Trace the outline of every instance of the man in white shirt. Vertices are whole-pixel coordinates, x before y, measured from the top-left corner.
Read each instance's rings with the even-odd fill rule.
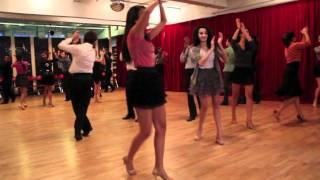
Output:
[[[94,63],[96,55],[94,45],[97,39],[96,33],[92,31],[88,31],[84,36],[84,44],[71,44],[71,42],[75,42],[79,36],[75,33],[73,34],[73,38],[68,38],[62,41],[58,46],[61,49],[72,54],[73,59],[69,71],[71,75],[70,86],[70,92],[72,105],[76,118],[74,126],[75,130],[75,139],[78,141],[82,140],[82,136],[88,136],[92,128],[89,120],[86,114],[88,107],[90,103],[91,93],[91,89],[93,82],[92,78],[93,68]],[[81,135],[81,130],[83,132]]]
[[[185,63],[185,74],[186,86],[188,102],[189,114],[189,119],[188,117],[187,121],[194,121],[197,115],[196,105],[195,104],[193,94],[192,96],[189,92],[190,82],[191,75],[193,74],[194,69],[196,66],[196,64],[192,62],[191,58],[189,55],[191,49],[190,40],[188,37],[185,37],[184,40],[184,49],[181,54],[180,57],[180,62]],[[198,105],[200,110],[200,100],[198,96],[197,97]]]

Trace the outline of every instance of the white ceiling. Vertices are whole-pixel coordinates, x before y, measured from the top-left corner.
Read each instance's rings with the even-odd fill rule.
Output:
[[[120,12],[115,12],[110,9],[110,0],[24,0],[22,4],[20,0],[1,0],[0,13],[0,18],[16,19],[21,20],[57,21],[83,23],[111,25],[125,25],[126,11],[132,6],[137,5],[137,3],[149,4],[151,0],[125,0],[131,2],[125,2],[125,9]],[[197,19],[229,13],[241,11],[288,2],[297,0],[167,0],[164,4],[169,24],[177,23]],[[156,9],[152,15],[151,20],[150,18],[151,23],[156,23],[159,19],[159,11]]]

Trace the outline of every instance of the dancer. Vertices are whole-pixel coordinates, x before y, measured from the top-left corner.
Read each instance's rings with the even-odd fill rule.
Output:
[[[27,71],[28,73],[30,63],[22,59],[22,57],[19,52],[16,55],[16,62],[11,66],[16,69],[17,75],[15,78],[15,83],[18,88],[19,88],[20,92],[20,103],[19,107],[21,110],[25,110],[28,106],[26,102],[27,92],[27,90],[29,83],[27,75]]]
[[[112,66],[112,61],[113,61],[111,57],[112,57],[112,56],[111,52],[107,52],[104,57],[105,57],[105,74],[106,72],[105,81],[105,92],[108,92],[109,87],[111,88],[111,92],[113,92],[115,89],[115,85],[111,83],[111,79],[113,75]],[[113,82],[114,84],[114,81]]]
[[[94,98],[96,103],[100,103],[101,102],[99,98],[100,98],[101,90],[101,82],[104,78],[102,74],[104,70],[106,61],[105,57],[105,53],[106,53],[104,49],[101,49],[99,52],[99,58],[96,58],[96,62],[95,60],[93,70],[94,89]]]
[[[235,67],[234,63],[235,59],[234,51],[231,45],[232,37],[230,37],[226,40],[226,44],[227,48],[225,48],[225,51],[227,56],[227,60],[225,63],[223,71],[224,79],[224,98],[222,103],[220,104],[223,105],[229,105],[229,96],[231,88],[232,82],[232,73]]]
[[[134,79],[134,72],[137,70],[134,65],[132,59],[130,62],[126,60],[127,79],[126,84],[126,93],[127,111],[127,115],[122,118],[124,120],[135,119],[135,114],[132,102],[132,100],[129,94],[130,94],[131,90],[131,85]]]
[[[237,17],[236,22],[237,29],[233,35],[231,44],[233,49],[235,53],[235,68],[232,74],[232,123],[237,123],[236,114],[236,108],[240,90],[240,86],[245,86],[246,105],[247,117],[247,122],[246,124],[248,129],[254,129],[254,125],[252,120],[253,102],[253,84],[254,78],[253,63],[252,61],[256,51],[256,45],[249,33],[248,29],[246,29],[244,23],[241,23],[240,19]]]
[[[74,126],[75,130],[75,139],[78,141],[82,140],[82,136],[88,136],[92,129],[90,122],[86,114],[90,103],[91,93],[92,79],[92,75],[94,62],[96,58],[96,53],[94,47],[97,37],[96,32],[90,31],[84,34],[84,43],[75,45],[69,43],[73,41],[80,41],[75,39],[80,37],[74,33],[72,38],[68,38],[62,41],[58,46],[61,49],[72,54],[73,59],[70,67],[69,72],[71,73],[70,86],[71,99],[72,105],[76,118]],[[80,132],[83,131],[83,134]]]
[[[65,51],[60,50],[60,52],[58,58],[58,66],[62,74],[63,74],[62,85],[65,96],[65,101],[69,101],[70,99],[70,73],[68,71],[71,64],[71,60],[70,59],[67,55]]]
[[[3,58],[3,62],[0,65],[1,72],[0,70],[0,72],[3,79],[2,78],[2,83],[0,79],[0,83],[2,84],[3,90],[3,97],[4,101],[0,104],[8,104],[10,99],[11,99],[11,102],[15,102],[15,98],[16,98],[12,88],[13,82],[12,83],[13,75],[12,62],[10,57],[7,53]]]
[[[191,53],[190,51],[192,47],[190,44],[190,39],[187,37],[185,37],[184,40],[184,49],[180,55],[180,61],[181,63],[185,63],[185,72],[184,70],[185,78],[185,84],[187,92],[188,107],[189,111],[189,116],[187,120],[188,121],[194,121],[197,115],[197,110],[196,105],[194,101],[194,97],[193,95],[189,93],[190,81],[191,76],[194,71],[195,66],[196,68],[196,63],[192,61],[190,54]],[[199,105],[199,109],[201,107],[200,102],[199,96],[196,96]]]
[[[164,168],[163,162],[165,142],[166,125],[165,98],[165,93],[160,74],[156,71],[155,66],[154,47],[151,41],[153,39],[157,36],[166,24],[166,18],[163,6],[161,0],[156,0],[146,8],[142,6],[134,6],[129,9],[126,22],[125,34],[126,44],[124,44],[123,55],[125,60],[132,60],[137,69],[134,73],[134,76],[131,85],[131,91],[129,95],[137,112],[140,131],[134,139],[127,155],[123,159],[127,171],[129,175],[135,175],[136,171],[133,165],[133,160],[136,153],[145,140],[150,136],[152,128],[152,124],[154,124],[155,130],[154,146],[155,148],[155,166],[152,173],[156,176],[160,176],[161,178],[166,180],[170,179]],[[161,22],[147,32],[146,31],[148,24],[150,14],[157,5],[159,5]]]
[[[46,51],[41,53],[41,60],[39,68],[40,73],[42,77],[41,81],[39,82],[44,86],[43,99],[43,106],[46,106],[46,99],[48,95],[49,102],[48,106],[50,107],[54,107],[53,103],[52,102],[52,94],[53,86],[55,81],[54,76],[55,71],[54,64],[54,60],[48,58],[48,54]]]
[[[212,102],[213,112],[213,116],[215,120],[217,130],[216,143],[222,145],[224,144],[222,136],[222,129],[220,109],[220,104],[218,101],[218,97],[223,89],[223,85],[222,74],[220,69],[219,60],[225,61],[227,57],[223,49],[222,43],[223,37],[222,33],[219,33],[218,43],[215,45],[215,36],[213,36],[209,28],[205,26],[199,26],[194,30],[193,35],[193,43],[194,47],[192,47],[191,52],[191,57],[193,61],[197,62],[197,66],[191,78],[190,92],[195,95],[198,95],[200,98],[201,106],[199,124],[195,139],[197,141],[201,139],[203,135],[203,124],[206,116],[208,105],[208,98],[210,97]]]
[[[304,36],[300,42],[296,42],[296,38],[293,32],[287,32],[283,37],[283,42],[285,46],[285,50],[284,50],[287,66],[284,75],[283,81],[281,86],[277,92],[277,96],[286,97],[286,100],[281,104],[280,108],[273,111],[274,115],[278,122],[280,122],[280,116],[283,111],[287,107],[292,104],[295,106],[298,120],[300,122],[304,122],[305,120],[302,113],[300,105],[300,100],[299,98],[302,94],[302,92],[298,75],[300,61],[302,60],[302,53],[304,49],[311,45],[311,43],[308,31],[308,27],[304,27],[301,31],[301,34]]]
[[[318,101],[320,90],[320,45],[314,48],[314,49],[316,56],[316,64],[314,69],[314,73],[317,84],[317,89],[316,87],[315,94],[313,103],[313,107],[317,107]],[[319,34],[318,42],[320,43],[320,36]]]

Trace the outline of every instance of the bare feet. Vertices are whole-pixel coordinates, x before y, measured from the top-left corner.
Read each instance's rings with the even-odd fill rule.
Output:
[[[248,123],[246,124],[248,129],[255,129],[255,127],[252,121],[250,120],[246,122]]]
[[[202,138],[202,132],[198,131],[195,137],[194,138],[195,141],[200,141]]]
[[[24,105],[19,105],[18,108],[22,110],[26,110],[25,109]]]
[[[220,145],[224,145],[224,142],[221,137],[219,140],[217,137],[216,142],[216,143]]]
[[[50,104],[49,102],[48,107],[54,107],[54,106],[51,102]]]
[[[152,172],[152,173],[155,177],[156,179],[158,175],[160,177],[164,180],[174,180],[168,176],[164,169],[158,170],[160,169],[154,168]]]
[[[315,108],[317,108],[317,103],[315,101],[313,104],[314,109]]]
[[[126,167],[126,170],[129,176],[131,176],[136,175],[136,171],[133,166],[132,161],[129,161],[127,156],[126,156],[124,157],[123,158],[123,162]]]

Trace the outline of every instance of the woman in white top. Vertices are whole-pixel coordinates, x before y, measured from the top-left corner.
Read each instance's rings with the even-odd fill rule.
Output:
[[[96,56],[94,45],[97,39],[96,33],[92,31],[88,31],[84,36],[84,43],[76,45],[75,44],[71,44],[74,39],[79,37],[74,32],[73,38],[68,38],[62,41],[58,46],[61,49],[72,54],[73,59],[69,71],[71,73],[70,88],[71,100],[73,108],[76,118],[74,126],[75,130],[75,139],[78,141],[82,140],[82,136],[88,136],[92,128],[88,118],[86,115],[88,107],[90,103],[91,93],[91,89],[93,82],[92,78],[93,68],[94,63]],[[81,130],[83,132],[81,135]]]
[[[193,33],[193,44],[191,56],[194,61],[197,62],[197,66],[191,78],[190,93],[200,96],[201,107],[200,114],[200,118],[199,125],[195,139],[197,141],[202,138],[203,130],[203,125],[207,110],[208,106],[207,100],[210,96],[212,100],[213,112],[214,118],[216,123],[217,131],[216,143],[222,145],[224,144],[222,136],[222,128],[220,110],[220,105],[218,102],[218,96],[223,90],[223,84],[221,70],[219,64],[219,60],[226,61],[226,55],[223,49],[222,43],[223,37],[222,33],[219,33],[218,43],[217,48],[215,42],[215,38],[212,34],[209,28],[204,26],[198,26]]]

